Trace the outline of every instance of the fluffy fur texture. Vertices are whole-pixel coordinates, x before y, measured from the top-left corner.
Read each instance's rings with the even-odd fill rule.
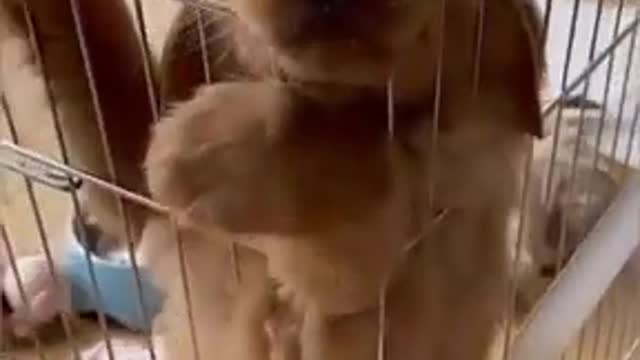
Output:
[[[480,359],[485,356],[504,311],[507,277],[507,216],[517,201],[522,160],[528,144],[526,133],[541,134],[537,97],[541,68],[533,24],[519,2],[486,1],[485,28],[477,91],[473,87],[474,22],[478,11],[472,3],[448,0],[444,44],[444,64],[437,153],[432,153],[434,83],[439,34],[438,6],[422,12],[423,2],[395,2],[400,9],[384,13],[391,2],[378,1],[371,8],[328,1],[330,15],[312,14],[320,10],[302,1],[236,1],[213,8],[219,33],[210,51],[213,80],[246,79],[235,83],[218,84],[199,91],[195,98],[177,106],[173,114],[156,126],[146,162],[152,195],[178,212],[184,220],[182,234],[201,355],[228,358],[264,359],[278,332],[263,329],[274,322],[269,306],[273,300],[288,302],[301,331],[279,339],[294,348],[299,345],[301,359],[374,359],[378,332],[378,295],[387,281],[388,355],[390,359]],[[146,259],[171,297],[158,326],[172,359],[192,354],[177,264],[169,261],[177,251],[167,224],[158,219],[156,231],[145,237]],[[429,184],[436,186],[432,209],[449,209],[448,215],[407,255],[402,249],[428,226],[434,214],[429,210]],[[387,135],[386,81],[393,71],[396,99],[395,138]],[[382,25],[371,33],[366,21],[349,25],[343,17],[358,8]],[[230,243],[237,242],[240,283],[232,281]],[[176,59],[187,73],[198,75],[195,55]],[[317,25],[288,28],[287,24],[305,24],[304,16],[319,16]],[[168,69],[164,83],[189,87]],[[284,297],[274,296],[269,276],[282,286]],[[176,89],[173,96],[183,98],[189,89]],[[335,25],[335,33],[323,35],[325,26]],[[173,47],[181,43],[176,29]]]

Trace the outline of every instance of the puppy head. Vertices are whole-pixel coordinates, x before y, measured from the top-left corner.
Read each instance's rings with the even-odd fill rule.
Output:
[[[228,5],[252,34],[262,37],[276,49],[279,59],[292,75],[300,77],[304,80],[316,80],[363,85],[377,84],[386,79],[390,73],[394,56],[399,50],[415,40],[422,31],[431,23],[437,24],[436,17],[439,1],[406,0],[229,0]]]

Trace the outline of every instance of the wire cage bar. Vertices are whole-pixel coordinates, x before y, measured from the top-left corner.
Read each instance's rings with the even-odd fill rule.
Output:
[[[640,227],[635,219],[627,214],[640,214],[640,179],[636,177],[629,180],[625,187],[618,195],[616,200],[601,219],[595,229],[588,237],[534,311],[532,317],[517,338],[513,346],[513,359],[559,359],[594,310],[615,278],[632,255],[640,240]]]

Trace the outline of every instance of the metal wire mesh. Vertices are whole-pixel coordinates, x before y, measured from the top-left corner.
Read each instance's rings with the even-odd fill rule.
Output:
[[[578,194],[578,185],[587,170],[593,172],[604,171],[619,188],[628,176],[640,170],[640,153],[638,137],[640,110],[640,90],[637,41],[637,31],[640,20],[638,4],[623,0],[589,2],[585,0],[556,1],[548,0],[544,3],[544,38],[547,42],[551,94],[543,110],[551,136],[533,145],[523,171],[525,187],[522,192],[515,236],[513,272],[517,274],[525,258],[531,235],[525,225],[529,202],[540,201],[545,214],[551,211],[559,182],[566,179],[568,198],[585,197],[583,206],[589,208],[599,195],[593,190]],[[166,218],[172,225],[178,253],[190,334],[195,359],[204,357],[198,351],[198,336],[191,305],[191,292],[177,220],[164,206],[114,184],[117,175],[112,159],[107,158],[108,178],[101,179],[71,165],[59,112],[47,72],[42,65],[42,51],[37,29],[29,10],[25,6],[24,11],[29,33],[29,47],[41,69],[43,94],[50,111],[50,130],[48,136],[57,149],[49,153],[21,140],[20,123],[26,117],[14,118],[7,88],[0,96],[6,132],[0,145],[1,186],[9,199],[3,199],[0,228],[5,254],[14,277],[21,284],[16,264],[15,247],[27,237],[37,238],[46,257],[49,275],[55,281],[59,281],[59,270],[51,243],[69,232],[65,229],[52,234],[53,223],[66,221],[53,216],[48,220],[42,209],[48,201],[62,202],[70,214],[82,219],[83,210],[79,196],[79,180],[110,192],[118,197],[123,233],[130,234],[124,204],[134,203]],[[581,331],[563,355],[564,359],[640,359],[640,315],[635,308],[638,298],[637,271],[632,257]],[[557,277],[557,272],[569,259],[576,245],[569,240],[568,218],[573,214],[565,212],[560,215],[558,239],[554,249],[545,249],[553,259],[552,264],[556,271],[550,279],[537,273],[525,279],[516,276],[511,283],[502,344],[494,358],[511,359],[510,346],[523,323],[521,317],[536,314],[530,310]],[[154,121],[160,118],[160,104],[152,74],[156,71],[149,38],[148,20],[143,0],[133,0],[131,8],[139,36],[149,103]],[[108,157],[112,152],[106,135],[99,94],[95,87],[78,0],[69,0],[95,115],[101,135],[100,143]],[[86,249],[85,258],[98,310],[98,334],[105,344],[109,359],[119,358],[112,346],[112,339],[121,334],[112,328],[101,309],[105,294],[101,293],[91,254]],[[212,81],[211,60],[207,48],[208,12],[202,3],[188,1],[185,6],[193,6],[197,15],[194,25],[197,32],[205,84]],[[67,346],[63,352],[79,359],[82,348],[96,337],[86,339],[73,314],[63,312],[61,322]],[[128,238],[127,253],[131,266],[131,292],[135,292],[140,313],[148,317],[133,240]],[[432,163],[435,169],[437,154],[441,87],[437,86],[434,104]],[[385,294],[382,290],[380,300],[378,358],[385,359]],[[32,335],[33,355],[42,359],[57,357],[42,342],[40,332]],[[394,87],[391,75],[388,87],[388,124],[390,137],[394,137]],[[483,38],[484,10],[480,10],[477,20],[478,36],[474,67],[478,67]],[[152,336],[146,333],[139,342],[147,348],[149,358],[157,358]],[[525,314],[518,314],[519,296],[523,292],[531,294]],[[438,56],[437,84],[440,80],[443,55],[442,47]],[[34,226],[24,224],[24,218],[32,218]],[[26,297],[23,286],[19,285],[23,303]],[[87,233],[87,225],[81,221],[81,232]],[[438,191],[432,183],[430,199]],[[474,85],[479,77],[477,68],[474,72]],[[446,12],[446,1],[442,1],[441,12]],[[241,281],[240,274],[234,271],[236,281]],[[587,234],[591,229],[583,228],[580,233]],[[27,232],[24,228],[36,229],[35,233]],[[12,99],[22,96],[14,91]],[[21,176],[23,185],[15,183]],[[534,182],[535,175],[543,180]],[[46,191],[58,193],[52,197]],[[594,107],[586,99],[598,104]]]

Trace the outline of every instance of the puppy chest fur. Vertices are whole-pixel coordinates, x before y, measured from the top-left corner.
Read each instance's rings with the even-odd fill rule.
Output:
[[[475,304],[481,298],[483,319],[478,319],[479,336],[488,339],[498,320],[505,274],[505,237],[503,219],[514,197],[500,194],[495,188],[514,189],[521,142],[510,132],[489,131],[478,141],[487,145],[484,151],[470,151],[479,148],[477,143],[462,148],[456,134],[441,134],[434,168],[430,165],[429,138],[430,121],[417,116],[412,122],[410,111],[398,126],[398,138],[390,140],[383,108],[367,110],[351,105],[319,106],[283,86],[264,83],[222,84],[203,89],[195,99],[181,106],[173,116],[157,125],[147,161],[150,188],[157,199],[186,214],[197,232],[212,234],[208,239],[186,238],[187,243],[214,242],[187,256],[188,267],[195,267],[217,252],[228,258],[228,244],[237,240],[243,250],[263,254],[269,274],[292,294],[293,304],[304,313],[301,345],[304,359],[343,358],[338,354],[319,358],[324,352],[342,351],[367,353],[376,349],[350,342],[343,348],[333,342],[341,330],[324,332],[343,322],[367,343],[374,341],[379,290],[402,258],[404,246],[431,220],[425,204],[426,184],[433,183],[437,189],[435,206],[452,210],[437,232],[425,238],[422,250],[412,256],[391,287],[390,311],[422,332],[435,332],[441,322],[431,318],[443,304],[460,304],[443,312],[449,315],[468,311],[460,320],[477,315]],[[219,306],[215,301],[235,304],[243,292],[219,300],[210,299],[210,307]],[[342,317],[363,316],[366,329],[346,319],[330,321]],[[241,277],[258,269],[240,262]],[[396,339],[398,351],[405,349],[409,336]],[[437,345],[428,351],[453,351],[449,346]],[[465,290],[478,294],[465,305]],[[208,275],[205,269],[192,271],[196,277]],[[260,283],[268,281],[264,277],[248,275]],[[248,287],[249,281],[241,283],[239,289]],[[478,352],[486,341],[479,341]],[[416,135],[417,143],[407,135]],[[425,353],[413,348],[416,355]]]

